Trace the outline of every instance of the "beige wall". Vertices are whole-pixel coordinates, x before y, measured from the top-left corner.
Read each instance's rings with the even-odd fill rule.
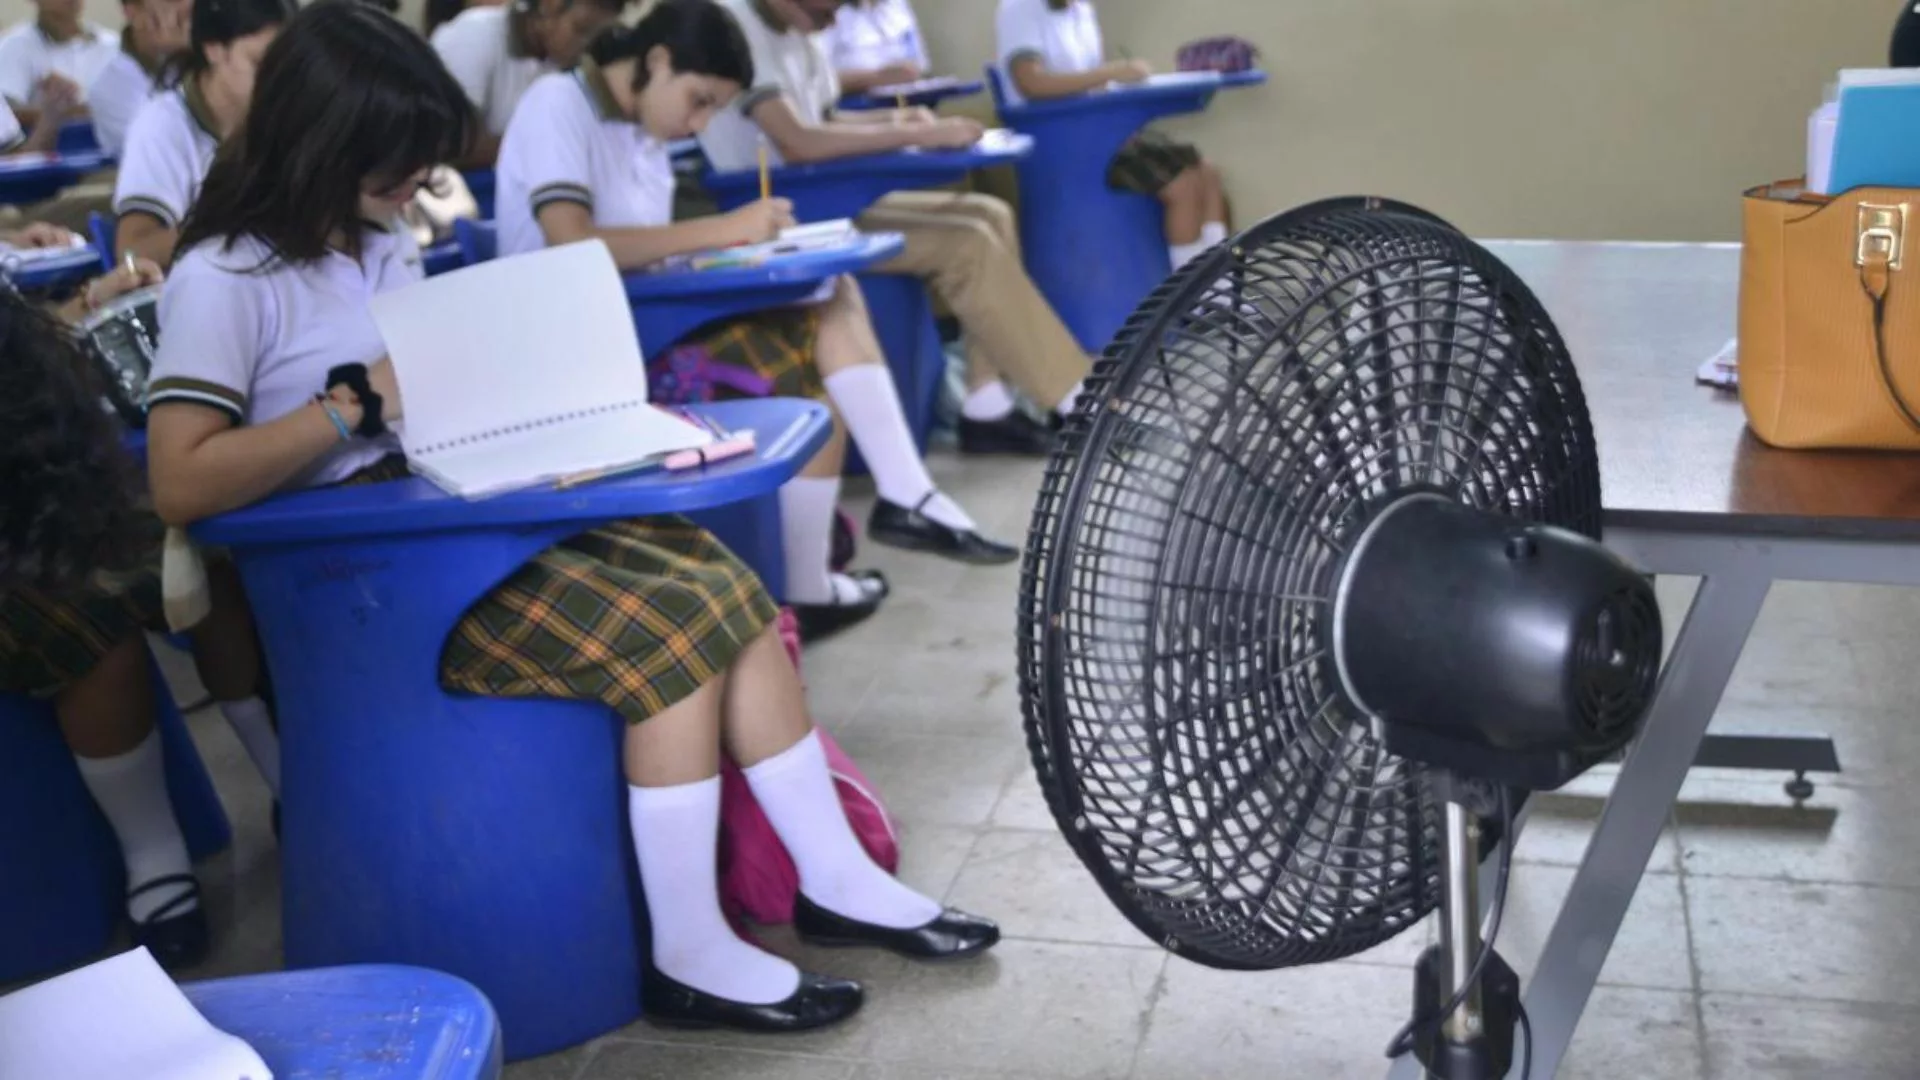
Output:
[[[1210,33],[1237,32],[1262,46],[1273,80],[1266,88],[1222,95],[1207,115],[1169,125],[1196,140],[1224,167],[1243,220],[1332,194],[1375,193],[1420,203],[1480,236],[1730,240],[1738,234],[1738,193],[1743,186],[1800,172],[1805,118],[1835,68],[1883,64],[1896,0],[1098,0],[1110,44],[1166,64],[1179,42]],[[941,68],[974,72],[991,55],[994,0],[914,0]],[[86,0],[93,18],[118,26],[118,0]],[[0,0],[0,20],[14,22],[32,10],[23,0]],[[420,0],[408,0],[406,11],[416,22]]]
[[[1242,220],[1331,194],[1376,194],[1414,201],[1483,237],[1737,239],[1739,190],[1803,170],[1805,118],[1838,67],[1883,65],[1897,0],[1097,0],[1109,44],[1165,64],[1180,42],[1211,33],[1235,32],[1261,45],[1273,80],[1264,88],[1221,95],[1206,116],[1170,125],[1200,143],[1225,169]],[[992,0],[914,0],[942,68],[975,72],[992,51]]]

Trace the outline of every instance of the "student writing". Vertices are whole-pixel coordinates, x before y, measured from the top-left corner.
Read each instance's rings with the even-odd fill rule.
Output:
[[[0,35],[0,93],[15,109],[23,126],[34,128],[42,109],[56,110],[72,115],[84,115],[85,91],[119,46],[111,33],[83,18],[83,0],[31,0],[36,17]]]
[[[844,93],[864,93],[878,87],[908,83],[925,77],[931,66],[918,22],[909,0],[849,0],[826,31],[824,40]]]
[[[629,0],[515,0],[503,5],[471,7],[432,31],[432,44],[447,68],[463,88],[481,120],[480,133],[460,164],[473,168],[492,165],[499,152],[499,142],[525,90],[542,74],[569,68],[576,64],[594,35],[617,20]]]
[[[192,0],[122,0],[125,27],[119,37],[119,48],[88,87],[87,97],[97,141],[105,152],[118,158],[124,150],[126,133],[144,103],[166,90],[163,75],[167,62],[177,53],[189,47]]]

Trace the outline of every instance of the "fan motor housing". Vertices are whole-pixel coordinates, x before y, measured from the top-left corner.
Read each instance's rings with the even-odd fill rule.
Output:
[[[1390,502],[1368,522],[1342,571],[1332,610],[1332,642],[1342,690],[1356,708],[1373,719],[1384,748],[1405,758],[1502,783],[1537,790],[1556,789],[1631,740],[1651,701],[1660,661],[1663,630],[1650,581],[1596,541],[1573,532],[1477,509],[1436,494],[1417,493]]]

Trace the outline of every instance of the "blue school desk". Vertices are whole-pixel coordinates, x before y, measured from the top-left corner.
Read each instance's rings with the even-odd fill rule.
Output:
[[[278,701],[284,763],[281,849],[285,961],[292,968],[368,963],[411,964],[447,972],[478,986],[498,1010],[509,1060],[557,1051],[630,1022],[639,1015],[639,899],[619,753],[624,726],[604,705],[544,699],[504,700],[448,694],[439,687],[439,661],[446,637],[468,608],[532,556],[568,537],[620,518],[701,510],[771,495],[825,444],[831,421],[823,405],[789,398],[697,406],[724,427],[756,432],[757,454],[699,471],[645,473],[569,490],[537,489],[466,502],[417,479],[287,494],[195,527],[196,538],[232,551],[254,607]]]
[[[422,268],[425,275],[433,276],[461,268],[466,262],[462,247],[457,240],[450,240],[421,249]]]
[[[38,292],[73,288],[103,272],[103,261],[96,245],[89,244],[58,255],[50,255],[17,262],[6,256],[0,256],[0,273],[22,292]]]
[[[0,880],[10,884],[0,894],[0,984],[51,973],[94,959],[111,945],[126,920],[124,862],[116,838],[88,792],[58,727],[50,703],[15,695],[0,695]],[[229,820],[158,668],[149,663],[156,694],[156,724],[160,733],[172,803],[193,858],[200,859],[225,849],[232,839]]]
[[[258,1053],[277,1080],[497,1080],[502,1070],[501,1030],[495,1011],[485,996],[469,983],[438,971],[392,965],[358,965],[247,976],[183,984],[179,989],[213,1026],[243,1040]]]
[[[0,205],[16,205],[37,202],[54,196],[57,192],[110,165],[112,160],[98,150],[82,152],[49,154],[39,153],[17,154],[0,158]]]
[[[1086,351],[1098,356],[1142,300],[1171,274],[1161,207],[1156,198],[1112,190],[1105,181],[1110,162],[1123,145],[1151,121],[1161,117],[1204,110],[1219,89],[1264,84],[1266,73],[1180,73],[1149,83],[1025,105],[1008,105],[997,67],[987,69],[1002,123],[1035,138],[1037,149],[1018,169],[1022,239],[1028,272]]]
[[[1000,132],[973,149],[950,151],[912,150],[779,167],[770,171],[773,193],[793,201],[797,220],[805,223],[857,217],[880,199],[894,191],[931,188],[957,183],[973,170],[1018,162],[1035,151],[1031,138]],[[877,335],[902,399],[903,407],[918,449],[925,452],[947,364],[927,291],[916,276],[871,272],[858,275]],[[704,183],[722,208],[730,209],[759,198],[758,171],[708,172]],[[849,473],[864,471],[856,452],[849,449]]]
[[[58,134],[55,150],[62,154],[71,154],[102,151],[92,120],[76,120],[64,124]]]
[[[986,85],[981,81],[968,81],[949,76],[923,79],[897,86],[879,87],[867,92],[844,95],[839,104],[839,108],[856,111],[866,111],[897,108],[903,104],[909,107],[934,107],[948,99],[970,97],[982,93]]]
[[[491,221],[495,216],[495,198],[496,180],[495,171],[491,168],[462,171],[462,177],[476,202],[481,220]]]

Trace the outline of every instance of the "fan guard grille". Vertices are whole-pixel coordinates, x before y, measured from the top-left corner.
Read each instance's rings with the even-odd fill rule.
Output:
[[[1443,222],[1412,207],[1371,198],[1320,202],[1274,219],[1190,265],[1150,297],[1108,350],[1050,463],[1034,513],[1021,578],[1020,677],[1028,745],[1052,815],[1115,905],[1150,938],[1190,959],[1218,967],[1264,969],[1333,960],[1371,948],[1417,923],[1438,904],[1440,820],[1420,794],[1421,768],[1384,752],[1340,691],[1328,649],[1330,593],[1343,557],[1371,510],[1398,493],[1433,490],[1473,505],[1598,536],[1599,479],[1591,429],[1569,355],[1541,305],[1506,266]]]

